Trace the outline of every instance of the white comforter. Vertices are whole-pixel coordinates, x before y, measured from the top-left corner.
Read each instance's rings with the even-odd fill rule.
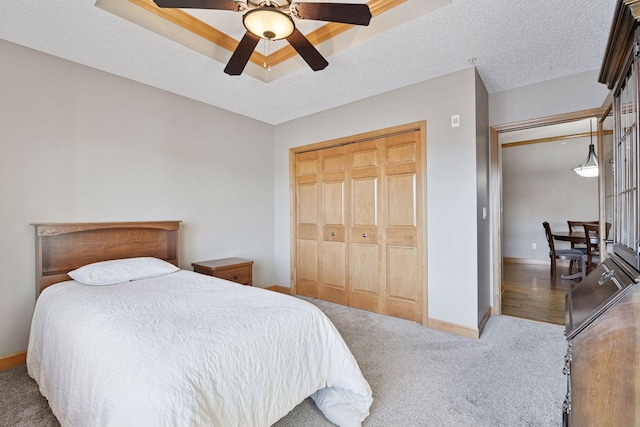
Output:
[[[182,270],[166,276],[109,286],[84,286],[72,280],[49,287],[39,296],[33,319],[27,359],[28,370],[63,426],[270,426],[310,395],[327,418],[339,426],[358,426],[367,415],[372,401],[371,391],[350,351],[329,319],[312,304],[284,295]]]

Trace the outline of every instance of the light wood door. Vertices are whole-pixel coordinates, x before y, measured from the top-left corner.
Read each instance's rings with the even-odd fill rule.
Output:
[[[296,293],[315,298],[320,298],[319,285],[319,272],[318,268],[320,219],[318,214],[321,201],[320,177],[318,152],[310,152],[297,154],[295,166],[296,184],[295,188],[296,196],[296,257],[295,261]]]
[[[423,304],[423,287],[425,278],[423,221],[424,175],[424,128],[407,132],[397,132],[391,136],[368,138],[363,142],[341,144],[335,147],[295,154],[295,207],[296,211],[295,266],[294,274],[296,293],[362,309],[422,322]]]
[[[418,160],[420,155],[419,132],[412,132],[378,139],[353,145],[350,150],[351,166],[351,242],[349,250],[350,261],[350,286],[349,305],[354,307],[415,321],[422,322],[422,279],[423,275],[421,203],[423,187]]]
[[[325,300],[348,306],[347,277],[347,245],[346,230],[348,211],[347,201],[349,197],[349,192],[346,186],[348,161],[345,146],[322,150],[319,155],[321,171],[320,181],[322,190],[321,201],[318,214],[322,221],[321,246],[321,255],[318,260],[320,275],[320,297]]]
[[[422,199],[424,195],[424,185],[419,160],[422,155],[418,131],[384,138],[384,166],[382,184],[383,202],[381,220],[383,227],[386,293],[385,298],[386,314],[420,322],[422,321],[423,244],[422,221]]]
[[[379,230],[381,208],[380,165],[382,160],[379,147],[381,139],[354,144],[349,147],[351,200],[349,263],[349,306],[385,314],[384,299],[384,263]]]

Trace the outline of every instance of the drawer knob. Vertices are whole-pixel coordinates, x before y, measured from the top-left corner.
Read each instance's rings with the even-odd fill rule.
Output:
[[[364,238],[368,237],[367,236],[366,233],[363,233],[362,236]]]
[[[335,236],[335,232],[331,232],[331,235],[332,237]]]
[[[238,278],[237,274],[236,276],[235,274],[233,277],[234,280]]]

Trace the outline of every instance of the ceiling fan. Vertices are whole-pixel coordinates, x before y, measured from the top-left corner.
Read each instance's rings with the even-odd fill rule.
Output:
[[[224,70],[228,75],[241,75],[260,39],[273,40],[286,39],[314,71],[322,70],[329,64],[311,43],[296,27],[292,17],[303,19],[343,23],[347,24],[367,26],[372,16],[368,4],[292,2],[288,0],[248,0],[244,1],[228,0],[153,0],[159,8],[186,8],[227,10],[239,12],[244,12],[243,21],[244,25],[247,30],[230,59]]]

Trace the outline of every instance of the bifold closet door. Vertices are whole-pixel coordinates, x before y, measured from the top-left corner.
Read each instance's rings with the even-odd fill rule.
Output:
[[[422,285],[424,278],[423,252],[424,242],[422,220],[423,214],[424,180],[420,160],[424,155],[420,141],[420,135],[418,131],[384,138],[384,163],[382,185],[383,202],[381,218],[381,225],[383,229],[383,238],[385,288],[385,308],[386,314],[422,323]]]
[[[348,306],[347,279],[347,249],[346,228],[348,212],[346,203],[349,198],[349,193],[346,186],[347,176],[347,164],[348,160],[345,146],[341,146],[322,150],[319,155],[320,172],[321,198],[319,215],[322,223],[322,229],[320,235],[320,257],[318,258],[320,275],[319,286],[321,299]]]
[[[350,171],[351,197],[349,264],[349,302],[350,306],[419,322],[422,322],[422,250],[421,203],[423,187],[418,161],[420,153],[419,132],[411,132],[351,145],[350,150],[351,167]]]
[[[425,273],[423,248],[424,244],[423,223],[424,173],[422,166],[424,145],[421,141],[421,131],[413,131],[350,144],[297,154],[295,158],[295,208],[296,212],[295,267],[296,293],[362,309],[422,322],[423,284]]]
[[[296,155],[296,229],[297,238],[296,281],[296,290],[298,294],[326,300],[348,306],[347,281],[347,263],[346,226],[347,207],[346,202],[348,195],[346,187],[347,160],[345,147],[337,147]]]
[[[375,140],[349,145],[350,170],[351,210],[349,232],[350,236],[349,257],[349,306],[379,313],[385,313],[384,300],[384,262],[379,231],[381,201],[380,168],[383,159],[380,150],[382,140]]]
[[[319,287],[319,271],[318,267],[319,243],[320,218],[319,214],[321,190],[319,180],[319,152],[312,152],[296,154],[296,184],[295,188],[296,206],[296,257],[295,261],[296,273],[296,293],[305,296],[320,298]]]

